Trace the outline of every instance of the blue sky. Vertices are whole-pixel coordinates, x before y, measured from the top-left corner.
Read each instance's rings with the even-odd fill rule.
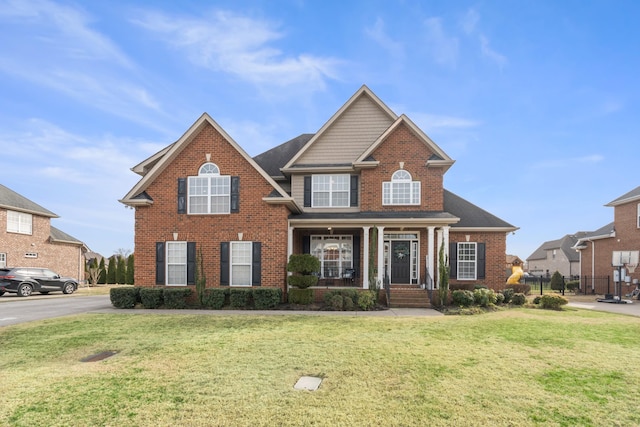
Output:
[[[85,242],[93,250],[108,256],[121,249],[133,251],[133,211],[118,202],[140,178],[129,169],[178,138],[206,110],[251,156],[303,133],[314,133],[364,83],[398,114],[406,114],[456,161],[445,177],[445,187],[521,229],[507,238],[507,252],[525,259],[542,243],[578,231],[593,231],[613,220],[613,210],[602,205],[638,186],[638,136],[640,132],[640,26],[640,2],[631,1],[330,1],[281,0],[277,1],[60,1],[0,0],[0,156],[1,183],[59,215],[51,224]]]

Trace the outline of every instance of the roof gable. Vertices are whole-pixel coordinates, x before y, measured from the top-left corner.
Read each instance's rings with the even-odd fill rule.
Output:
[[[0,185],[0,208],[3,208],[11,210],[33,214],[51,218],[56,218],[59,216],[54,213],[1,184]]]
[[[334,163],[338,152],[339,157],[350,164],[380,136],[397,118],[396,114],[390,109],[364,84],[321,128],[282,169],[286,170],[302,165],[310,165]]]
[[[635,201],[640,201],[640,185],[634,189],[628,192],[614,200],[605,205],[605,206],[609,207],[613,207]]]
[[[469,229],[501,229],[506,232],[518,230],[518,228],[497,217],[455,194],[445,189],[444,190],[444,211],[448,212],[461,219],[460,221],[452,226],[453,230],[468,228]]]
[[[207,113],[203,113],[197,121],[173,144],[150,157],[148,163],[143,162],[137,166],[146,165],[146,167],[141,167],[141,170],[151,166],[139,182],[119,202],[131,206],[143,205],[153,203],[150,197],[140,197],[150,185],[162,172],[190,143],[201,131],[205,126],[210,125],[224,138],[226,142],[242,156],[273,188],[276,192],[277,198],[282,201],[294,205],[293,201],[275,181],[223,130]],[[272,195],[267,198],[274,198]]]
[[[376,149],[397,129],[401,126],[404,125],[423,143],[428,147],[430,151],[434,153],[430,158],[426,160],[426,166],[435,165],[444,167],[445,171],[455,162],[412,121],[404,114],[403,114],[395,120],[393,124],[370,145],[358,158],[355,163],[357,164],[371,161],[371,156]]]

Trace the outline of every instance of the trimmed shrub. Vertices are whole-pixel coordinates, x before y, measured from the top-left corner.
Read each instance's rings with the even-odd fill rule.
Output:
[[[357,304],[361,310],[367,311],[375,307],[377,298],[377,292],[373,291],[361,291],[358,296],[358,300]]]
[[[502,291],[502,293],[504,296],[504,302],[505,304],[509,304],[511,301],[514,294],[516,293],[514,289],[512,288],[507,288]]]
[[[230,307],[238,309],[245,309],[249,307],[251,298],[251,289],[246,289],[230,288]]]
[[[343,310],[348,311],[354,310],[355,305],[352,298],[351,298],[347,296],[343,296]]]
[[[208,288],[204,290],[202,303],[204,307],[211,309],[222,309],[224,306],[227,299],[227,295],[229,295],[229,288]]]
[[[559,271],[555,271],[552,276],[550,282],[550,288],[553,290],[557,291],[561,291],[563,287],[563,278],[560,272]]]
[[[156,309],[163,305],[163,288],[140,288],[140,301],[142,305],[146,309]]]
[[[473,293],[475,304],[484,307],[495,304],[496,302],[496,296],[494,291],[490,289],[484,288],[478,288],[473,291]]]
[[[474,292],[467,290],[456,290],[452,292],[452,301],[454,305],[462,307],[468,307],[472,305],[475,301]]]
[[[532,287],[528,284],[509,284],[510,288],[513,289],[514,293],[522,293],[526,295],[530,294],[531,288]]]
[[[497,293],[496,294],[496,304],[499,305],[503,304],[505,299],[505,295],[503,293],[499,292]]]
[[[330,298],[328,298],[328,304],[327,304],[331,309],[341,311],[339,310],[343,310],[344,306],[344,299],[342,295],[338,294],[330,294]]]
[[[574,280],[566,282],[565,286],[568,291],[576,293],[577,292],[579,288],[580,282],[579,280]]]
[[[526,298],[525,294],[521,293],[515,293],[512,298],[511,301],[512,304],[517,306],[521,306],[525,304],[526,300]]]
[[[288,303],[293,304],[308,305],[312,303],[314,298],[314,293],[313,289],[307,289],[291,288],[288,292]]]
[[[318,277],[313,275],[293,275],[288,277],[288,284],[293,287],[304,289],[315,285],[318,281]]]
[[[133,309],[139,300],[139,288],[131,287],[120,287],[116,288],[110,288],[110,300],[112,304],[115,308],[126,309]]]
[[[545,309],[549,309],[560,310],[562,305],[566,305],[568,302],[568,300],[562,296],[558,295],[543,295],[540,299],[540,306]]]
[[[537,295],[539,296],[536,296],[533,300],[533,304],[537,305],[540,304],[541,298],[541,296]]]
[[[187,307],[187,300],[191,295],[193,291],[189,288],[184,288],[167,288],[163,290],[164,307],[168,309],[183,309]]]
[[[278,288],[272,288],[262,287],[260,288],[255,288],[252,290],[252,294],[255,308],[261,310],[272,309],[276,307],[280,304],[282,297],[282,290]]]

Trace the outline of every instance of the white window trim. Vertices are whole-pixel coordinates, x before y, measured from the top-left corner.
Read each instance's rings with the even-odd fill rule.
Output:
[[[7,210],[7,232],[30,235],[32,235],[33,225],[33,218],[32,214],[21,212]]]
[[[229,249],[229,285],[233,287],[251,287],[253,279],[253,241],[231,241]],[[249,277],[248,284],[234,284],[233,271],[234,266],[249,266]],[[233,247],[236,245],[244,245],[249,246],[249,254],[250,254],[248,262],[234,262],[233,251]]]
[[[464,280],[472,281],[477,280],[478,270],[478,247],[477,242],[458,242],[456,250],[457,250],[456,259],[457,263],[456,274],[456,280],[466,281]],[[475,249],[474,251],[475,255],[473,261],[467,260],[460,261],[460,257],[461,251],[460,249],[462,245],[474,245]],[[460,274],[461,269],[460,268],[461,263],[473,263],[473,277],[461,277]]]
[[[413,181],[410,173],[402,169],[400,169],[392,174],[391,181],[384,181],[382,184],[382,204],[385,206],[417,206],[421,204],[421,181]],[[409,194],[410,198],[409,203],[400,203],[394,201],[394,184],[409,184]]]
[[[350,185],[351,175],[347,174],[313,174],[311,181],[311,208],[341,208],[350,207],[350,200],[351,194]],[[327,191],[317,191],[315,187],[317,186],[316,180],[321,177],[329,177],[330,181],[334,177],[346,177],[346,190],[337,190],[333,188],[333,184],[331,184],[328,191],[329,195],[328,199],[329,205],[317,205],[315,195],[317,193],[327,193]],[[346,203],[339,205],[333,205],[333,193],[346,193]]]
[[[187,241],[167,241],[165,247],[165,261],[165,286],[187,286],[187,268],[188,264],[187,257]],[[169,250],[171,245],[178,245],[176,244],[184,245],[184,264],[180,263],[170,263]],[[185,280],[184,283],[169,283],[170,278],[169,269],[170,264],[171,265],[179,266],[182,265],[184,266],[184,276]]]
[[[201,166],[197,176],[189,176],[187,182],[187,213],[190,215],[223,215],[230,214],[231,204],[231,175],[221,175],[219,167],[216,164],[208,162]],[[192,194],[192,184],[195,179],[207,179],[207,194],[196,195]],[[192,198],[197,197],[204,197],[207,196],[207,212],[192,212]],[[212,212],[211,209],[213,198],[227,198],[227,210],[218,212]],[[227,194],[212,194],[212,190],[213,180],[217,180],[222,179],[228,190]]]
[[[640,228],[640,203],[638,203],[637,208],[637,228]]]
[[[7,257],[6,253],[0,253],[0,268],[3,268],[7,266],[6,259],[7,261]]]

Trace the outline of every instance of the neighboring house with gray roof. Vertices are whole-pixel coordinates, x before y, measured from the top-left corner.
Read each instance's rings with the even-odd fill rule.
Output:
[[[590,278],[609,276],[613,281],[613,274],[612,259],[614,251],[640,251],[640,185],[632,190],[606,204],[605,207],[614,207],[614,221],[593,232],[588,233],[577,241],[573,248],[579,251],[581,268],[581,274],[585,278],[585,285],[594,287],[595,280],[592,282]],[[631,281],[640,279],[640,269],[628,274]]]
[[[56,214],[12,190],[0,183],[0,219],[1,223],[0,238],[0,266],[47,267],[62,275],[74,277],[84,281],[84,254],[87,250],[86,246],[81,241],[51,225],[51,219],[58,218]]]
[[[374,282],[400,287],[438,287],[439,250],[443,246],[450,269],[450,284],[481,284],[500,289],[505,282],[506,235],[518,228],[444,188],[444,175],[455,162],[405,115],[396,115],[367,86],[362,86],[316,133],[301,135],[252,158],[208,115],[204,114],[175,142],[134,167],[141,179],[120,201],[135,208],[135,282],[137,286],[194,285],[195,254],[201,252],[208,286],[264,286],[281,288],[286,293],[287,260],[291,254],[310,253],[321,261],[319,291],[323,288],[346,285],[366,289]]]
[[[563,277],[574,277],[580,275],[580,259],[579,254],[574,247],[577,241],[587,233],[583,232],[576,232],[578,233],[566,235],[559,239],[545,242],[530,255],[527,259],[528,272],[533,275],[538,276],[544,276],[548,277],[558,270]]]

